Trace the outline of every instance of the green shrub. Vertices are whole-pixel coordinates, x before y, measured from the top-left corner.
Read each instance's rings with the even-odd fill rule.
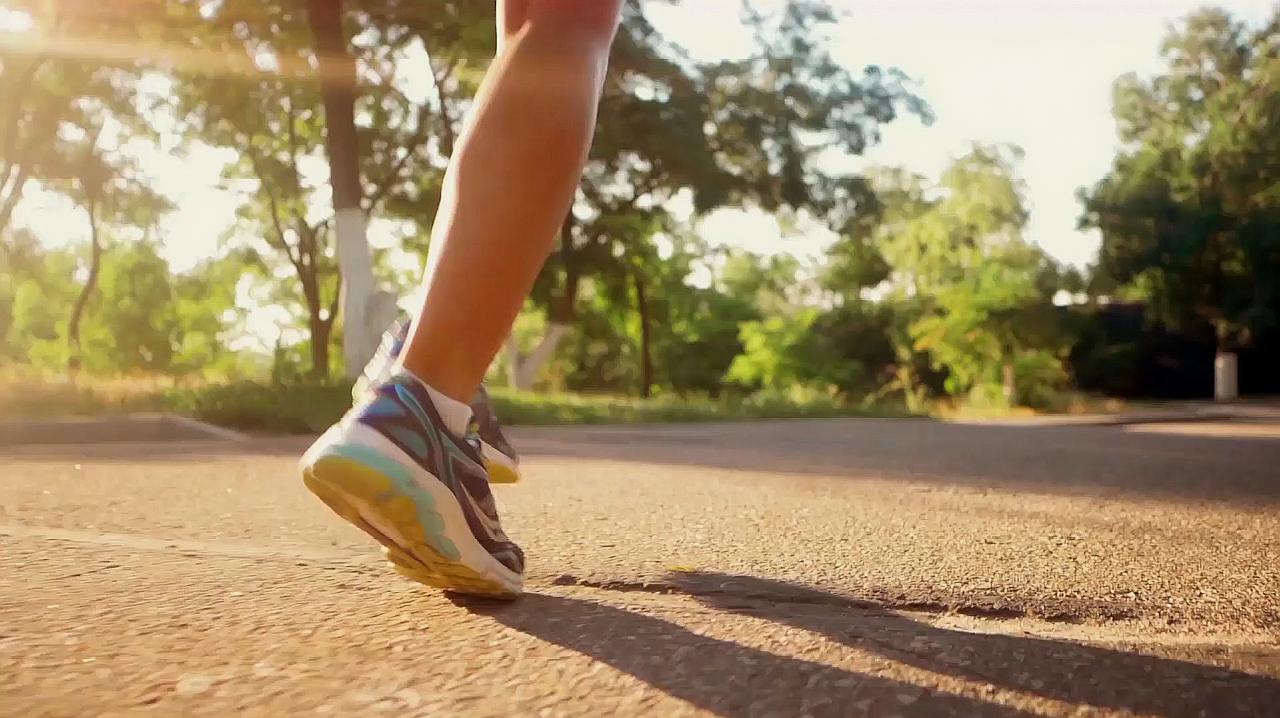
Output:
[[[190,389],[176,389],[165,393],[162,403],[171,411],[215,424],[241,430],[277,433],[316,433],[322,431],[339,419],[351,405],[351,388],[349,384],[311,383],[270,385],[251,382],[238,382],[233,384],[212,385]]]

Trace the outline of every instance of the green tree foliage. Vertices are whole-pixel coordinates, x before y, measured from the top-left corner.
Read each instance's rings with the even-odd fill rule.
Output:
[[[676,197],[690,197],[696,214],[725,206],[756,206],[772,211],[807,214],[840,231],[871,203],[871,193],[861,177],[830,174],[819,160],[820,153],[859,154],[878,139],[879,128],[904,110],[928,117],[927,107],[911,93],[902,74],[870,66],[860,77],[832,60],[824,30],[836,19],[826,4],[793,0],[774,13],[746,12],[744,19],[756,39],[752,54],[741,60],[697,65],[663,39],[644,17],[642,5],[627,5],[606,84],[598,130],[574,215],[563,229],[559,246],[541,275],[533,295],[556,322],[574,321],[579,288],[585,280],[613,286],[600,292],[615,297],[631,296],[634,309],[642,315],[648,311],[638,297],[654,293],[648,285],[654,273],[653,235],[673,229],[668,208]],[[663,326],[650,317],[640,316],[639,326]],[[638,361],[651,363],[642,347]]]
[[[1123,147],[1107,176],[1081,197],[1086,205],[1082,224],[1100,229],[1103,236],[1099,270],[1106,280],[1138,287],[1158,320],[1193,333],[1200,327],[1212,327],[1221,349],[1246,344],[1280,318],[1280,12],[1264,27],[1252,30],[1220,10],[1203,10],[1193,14],[1171,31],[1161,49],[1167,68],[1154,78],[1126,75],[1117,81],[1114,92],[1114,113]]]
[[[19,342],[15,329],[15,301],[19,285],[40,271],[43,252],[37,238],[28,231],[21,230],[9,232],[9,242],[0,243],[0,276],[5,280],[0,282],[0,358],[8,362],[25,360],[24,349]]]
[[[855,72],[833,61],[826,33],[836,18],[826,3],[789,0],[766,12],[747,4],[741,18],[755,39],[748,56],[724,62],[698,63],[662,37],[645,16],[645,3],[628,3],[605,88],[598,133],[572,215],[532,294],[542,327],[573,324],[547,383],[572,389],[699,394],[801,383],[858,396],[876,389],[898,346],[887,339],[904,320],[900,303],[876,304],[861,298],[865,290],[915,267],[880,241],[905,225],[915,231],[939,201],[921,181],[916,206],[895,195],[878,199],[866,178],[831,171],[830,155],[858,155],[878,140],[880,128],[903,112],[929,116],[901,73],[872,66]],[[76,199],[102,234],[78,262],[73,253],[48,253],[42,259],[65,268],[59,278],[32,271],[0,297],[13,318],[1,324],[6,352],[44,342],[65,362],[71,310],[80,291],[85,368],[101,372],[146,371],[176,374],[231,364],[226,347],[245,270],[269,288],[269,301],[290,307],[307,341],[278,348],[281,378],[296,354],[307,351],[313,375],[331,376],[329,350],[343,329],[336,321],[340,286],[325,171],[325,122],[315,40],[304,0],[168,2],[143,34],[164,41],[140,44],[136,62],[167,78],[171,106],[142,109],[131,89],[139,68],[131,64],[100,74],[86,57],[85,71],[108,85],[86,85],[55,102],[65,118],[40,156],[62,158],[56,172],[10,162]],[[362,208],[372,219],[390,220],[419,249],[434,218],[441,178],[468,105],[493,50],[493,3],[347,0],[344,35],[356,67],[354,117]],[[133,173],[100,137],[104,116],[121,125],[120,136],[175,120],[188,141],[230,149],[223,185],[243,199],[221,259],[174,276],[136,228],[154,222],[125,201]],[[722,261],[690,236],[694,220],[720,207],[759,208],[793,224],[818,223],[842,236],[822,279],[833,300],[816,306],[811,270],[784,256],[764,260],[733,252]],[[947,263],[925,252],[939,266],[919,272],[927,284]],[[2,83],[22,77],[6,55]],[[15,234],[9,261],[25,262]],[[37,129],[25,108],[22,132]],[[984,212],[952,202],[947,211]],[[934,291],[921,309],[938,306]]]
[[[859,399],[872,395],[890,378],[886,373],[894,358],[889,331],[893,313],[887,305],[856,301],[828,310],[815,307],[805,307],[786,315],[773,315],[740,324],[742,351],[733,361],[725,378],[744,387],[783,392],[797,385],[825,392],[839,392],[848,398]]]
[[[67,177],[51,178],[48,184],[66,195],[84,212],[89,231],[89,259],[85,279],[71,308],[67,328],[69,369],[74,372],[80,369],[84,362],[80,328],[85,311],[97,288],[104,254],[110,241],[109,234],[129,233],[152,236],[162,216],[172,209],[171,203],[137,178],[136,164],[117,149],[109,150],[101,146],[101,135],[110,118],[105,115],[85,117],[90,129],[86,138],[67,161]]]
[[[726,287],[723,281],[715,281],[704,287],[691,285],[691,278],[697,266],[706,269],[707,249],[699,242],[690,239],[675,242],[673,254],[657,265],[660,269],[654,294],[656,298],[654,353],[656,368],[656,384],[678,394],[703,394],[718,396],[726,387],[725,375],[735,358],[743,350],[739,334],[741,323],[759,318],[760,311],[750,295],[739,294]]]
[[[771,389],[783,389],[796,385],[809,385],[819,381],[838,383],[851,368],[839,361],[826,338],[813,331],[821,316],[820,309],[804,308],[790,316],[773,316],[760,320],[742,323],[740,331],[744,352],[735,359],[728,372],[727,379],[747,386]]]
[[[321,203],[328,185],[315,181],[315,167],[324,163],[325,126],[320,79],[312,68],[317,62],[316,40],[308,21],[308,4],[295,0],[264,3],[232,0],[212,6],[189,2],[188,43],[224,59],[215,73],[189,67],[181,76],[180,108],[190,140],[234,149],[240,156],[225,171],[229,181],[256,180],[256,187],[239,213],[244,237],[259,237],[265,241],[251,242],[264,277],[282,282],[276,298],[299,308],[301,320],[308,332],[313,375],[329,376],[340,289],[332,211]],[[493,30],[492,5],[485,13],[463,3],[432,5],[389,3],[352,3],[347,18],[355,28],[349,50],[357,66],[354,91],[355,141],[359,156],[359,200],[365,213],[411,220],[424,235],[434,216],[443,169],[451,152],[460,95],[474,92],[474,42],[481,24],[491,47]],[[405,73],[420,70],[414,52],[426,52],[433,82],[432,97],[410,97]]]
[[[213,376],[234,374],[237,369],[235,353],[229,348],[229,332],[240,317],[236,294],[239,281],[245,270],[239,256],[233,254],[224,258],[205,261],[189,272],[175,277],[173,283],[174,309],[176,332],[172,338],[173,362],[170,371],[179,376],[204,373]]]
[[[89,373],[111,375],[142,373],[180,375],[234,372],[236,356],[227,346],[227,332],[234,324],[236,282],[244,268],[229,260],[209,261],[188,272],[174,275],[152,242],[134,239],[114,241],[112,251],[103,254],[98,286],[84,306],[82,321],[82,368]],[[0,357],[48,371],[61,371],[67,364],[72,346],[68,341],[70,312],[83,292],[82,276],[87,273],[80,248],[45,250],[28,233],[14,233],[12,242],[0,253],[0,275],[14,280],[0,283]]]
[[[323,377],[330,374],[330,352],[340,293],[340,282],[332,236],[332,214],[313,210],[317,185],[324,181],[304,173],[309,160],[319,165],[324,138],[319,85],[301,72],[312,55],[310,36],[302,3],[250,3],[226,2],[210,13],[201,12],[189,41],[222,57],[225,64],[217,73],[185,72],[176,90],[177,110],[189,139],[236,150],[236,157],[222,170],[226,181],[244,189],[244,203],[238,209],[234,246],[251,258],[263,277],[281,281],[275,300],[297,308],[310,337],[312,374]]]
[[[1036,379],[1019,380],[1020,368],[1059,383],[1065,378],[1059,366],[1066,341],[1051,300],[1059,285],[1057,268],[1041,250],[1025,240],[1021,233],[1027,217],[1014,167],[1021,153],[1011,148],[978,146],[954,162],[934,187],[922,178],[898,172],[883,172],[875,178],[881,184],[883,208],[879,224],[871,235],[887,268],[891,293],[910,320],[893,331],[900,371],[909,371],[919,363],[914,355],[925,354],[934,368],[946,372],[945,390],[956,397],[973,393],[989,399],[1011,402],[1019,399],[1019,386],[1035,385]],[[905,392],[916,379],[900,373],[899,383]],[[1057,363],[1058,372],[1042,369]]]
[[[74,281],[77,261],[73,253],[66,251],[45,251],[38,247],[30,234],[15,231],[3,254],[3,261],[0,265],[0,275],[12,279],[5,283],[10,289],[8,326],[4,336],[5,353],[16,361],[46,369],[63,369],[67,361],[66,327],[70,307],[78,289]]]
[[[94,308],[91,322],[86,326],[85,365],[87,369],[101,373],[168,373],[173,365],[175,336],[178,330],[171,271],[151,243],[139,241],[125,244],[116,248],[110,261],[104,263],[100,284],[101,297]]]

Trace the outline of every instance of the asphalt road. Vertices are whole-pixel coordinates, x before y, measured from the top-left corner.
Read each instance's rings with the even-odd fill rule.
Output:
[[[1022,716],[1065,715],[1280,716],[1280,426],[1266,422],[1113,427],[974,427],[923,421],[863,420],[513,432],[526,457],[526,483],[498,490],[507,525],[530,555],[529,594],[514,605],[459,603],[399,578],[383,566],[375,545],[304,492],[293,471],[300,440],[0,448],[0,715],[421,715]]]

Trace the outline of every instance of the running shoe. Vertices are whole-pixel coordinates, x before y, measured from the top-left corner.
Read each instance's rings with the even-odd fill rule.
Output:
[[[524,554],[503,532],[476,436],[459,437],[446,429],[423,383],[403,372],[369,389],[369,396],[326,433],[303,456],[300,466],[305,486],[336,513],[383,544],[396,570],[417,582],[459,593],[502,598],[518,597],[523,588]]]

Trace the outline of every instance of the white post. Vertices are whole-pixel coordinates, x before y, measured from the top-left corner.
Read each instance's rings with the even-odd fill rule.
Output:
[[[1238,361],[1236,353],[1220,352],[1215,359],[1215,400],[1221,402],[1235,401],[1238,397]]]

